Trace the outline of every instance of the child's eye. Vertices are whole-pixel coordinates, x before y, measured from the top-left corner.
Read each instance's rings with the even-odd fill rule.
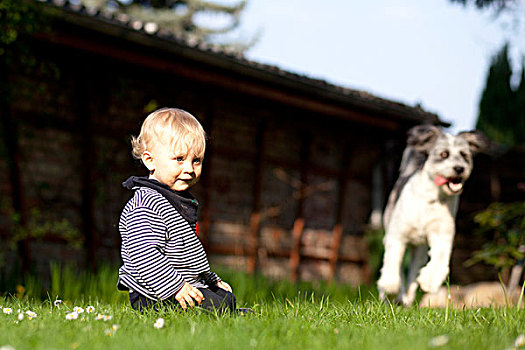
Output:
[[[194,158],[193,161],[193,163],[198,164],[202,163],[201,162],[201,159],[199,158]]]
[[[179,162],[180,162],[184,161],[184,157],[180,156],[176,157],[175,156],[175,160]]]

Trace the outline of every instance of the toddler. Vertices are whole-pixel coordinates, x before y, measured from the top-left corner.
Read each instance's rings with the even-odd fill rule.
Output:
[[[121,252],[123,264],[119,271],[118,286],[119,290],[129,290],[130,301],[133,308],[141,311],[145,309],[154,308],[160,303],[170,303],[179,304],[183,309],[192,308],[196,305],[209,310],[235,310],[236,300],[229,285],[211,271],[205,252],[196,234],[197,213],[198,203],[188,190],[197,183],[201,174],[203,157],[205,152],[205,132],[195,117],[183,110],[171,108],[164,108],[151,113],[143,122],[139,136],[132,138],[133,157],[140,159],[149,171],[149,177],[131,177],[123,183],[124,187],[134,191],[134,195],[125,206],[120,217],[119,226],[122,241]]]

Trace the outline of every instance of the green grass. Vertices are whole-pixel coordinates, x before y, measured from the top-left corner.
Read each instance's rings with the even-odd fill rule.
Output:
[[[0,300],[0,306],[14,309],[12,314],[0,313],[0,347],[9,345],[16,349],[249,349],[434,349],[512,349],[516,338],[525,332],[525,310],[514,308],[459,310],[426,309],[417,307],[405,308],[380,302],[376,298],[373,290],[351,288],[347,286],[303,283],[299,284],[271,282],[259,276],[255,277],[233,272],[221,271],[221,276],[233,286],[241,306],[253,307],[255,315],[219,315],[202,311],[180,312],[169,310],[140,314],[129,308],[125,293],[115,291],[114,270],[108,268],[95,275],[69,275],[55,268],[55,276],[50,288],[54,293],[45,299],[27,296],[29,291],[19,298],[8,296]],[[85,308],[89,305],[95,306],[95,313],[82,313],[77,320],[67,320],[66,316],[76,305]],[[28,310],[37,312],[37,317],[29,320],[27,314],[21,322],[17,317],[19,308],[22,313]],[[159,316],[166,321],[162,329],[153,327]],[[52,305],[56,295],[65,301],[58,307]],[[95,320],[98,314],[110,315],[112,320]]]

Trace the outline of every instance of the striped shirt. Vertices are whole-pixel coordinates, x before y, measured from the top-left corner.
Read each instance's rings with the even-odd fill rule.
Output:
[[[145,187],[137,187],[133,198],[125,205],[119,221],[119,229],[122,241],[121,250],[123,265],[119,270],[119,284],[139,293],[151,299],[162,300],[175,295],[182,287],[185,281],[195,287],[207,288],[209,283],[216,283],[219,279],[217,275],[211,272],[205,252],[196,234],[196,225],[188,223],[168,201],[163,195],[153,189]]]

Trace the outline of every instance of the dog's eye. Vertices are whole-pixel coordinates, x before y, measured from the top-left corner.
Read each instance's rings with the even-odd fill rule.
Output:
[[[440,153],[441,158],[444,159],[448,158],[449,157],[449,153],[448,151],[444,151]]]
[[[463,152],[460,152],[460,154],[464,160],[468,160],[468,156],[465,152],[461,151]]]

